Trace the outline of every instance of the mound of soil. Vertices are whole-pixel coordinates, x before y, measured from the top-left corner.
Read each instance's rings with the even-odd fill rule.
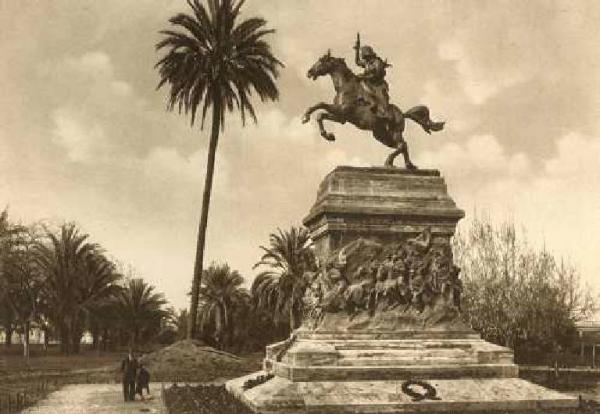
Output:
[[[245,361],[235,355],[212,348],[197,340],[183,340],[164,348],[141,357],[140,360],[151,374],[151,381],[175,381],[198,382],[210,381],[219,378],[225,378],[237,376],[247,372]]]

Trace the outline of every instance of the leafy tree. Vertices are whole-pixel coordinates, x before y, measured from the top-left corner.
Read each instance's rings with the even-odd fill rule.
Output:
[[[14,226],[13,229],[18,229],[13,232],[11,247],[5,252],[3,259],[3,276],[0,280],[0,288],[6,293],[5,302],[11,308],[17,322],[23,333],[23,354],[25,358],[29,358],[29,336],[32,325],[38,317],[42,298],[42,292],[45,282],[45,277],[36,260],[34,254],[38,241],[38,235],[34,227]]]
[[[256,123],[256,114],[250,99],[254,90],[262,101],[278,99],[278,92],[274,80],[278,75],[278,67],[283,66],[273,55],[269,45],[263,38],[274,30],[265,29],[266,21],[258,17],[240,21],[240,10],[244,0],[208,0],[208,9],[198,0],[188,0],[192,14],[179,13],[168,20],[175,29],[160,31],[164,37],[155,47],[166,52],[156,65],[161,79],[157,87],[170,86],[167,108],[171,110],[175,109],[191,116],[191,126],[195,123],[197,111],[201,107],[202,128],[208,109],[212,106],[212,122],[201,214],[199,225],[190,308],[189,338],[194,337],[197,329],[198,302],[202,276],[204,248],[216,153],[220,131],[224,129],[226,112],[238,108],[244,124],[247,112]]]
[[[457,233],[454,240],[455,256],[458,265],[462,268],[463,292],[463,311],[470,324],[487,340],[515,348],[517,358],[521,346],[549,351],[568,346],[574,331],[574,323],[590,314],[595,306],[592,296],[582,285],[576,270],[562,261],[557,261],[546,249],[535,249],[529,246],[525,237],[516,230],[513,222],[495,226],[489,221],[476,218],[466,231]]]
[[[125,287],[118,292],[115,297],[115,302],[116,312],[120,322],[120,326],[129,332],[129,345],[134,348],[138,346],[141,339],[146,339],[160,332],[162,319],[169,315],[162,307],[167,303],[162,294],[155,292],[155,288],[140,278],[135,278],[128,281]]]
[[[0,214],[0,325],[3,329],[6,339],[6,346],[12,346],[12,335],[16,327],[16,317],[13,309],[10,305],[7,300],[8,291],[4,288],[2,288],[2,283],[6,283],[5,263],[10,251],[12,250],[13,236],[15,231],[8,218],[8,212],[5,208]]]
[[[308,230],[304,228],[293,227],[287,231],[278,230],[270,234],[268,247],[260,246],[264,253],[259,262],[255,264],[254,268],[261,267],[267,268],[256,276],[251,289],[252,295],[255,299],[258,307],[272,311],[277,316],[288,315],[290,333],[297,327],[302,304],[302,298],[304,294],[304,285],[303,276],[305,272],[315,268],[315,261]]]
[[[201,329],[205,332],[212,327],[216,342],[220,348],[227,346],[232,338],[234,332],[236,319],[235,316],[236,310],[238,310],[247,303],[248,293],[242,286],[244,280],[238,271],[230,269],[229,265],[225,264],[218,265],[213,263],[209,268],[204,271],[203,280],[203,285],[200,290],[200,296],[202,305],[200,308],[200,323]]]

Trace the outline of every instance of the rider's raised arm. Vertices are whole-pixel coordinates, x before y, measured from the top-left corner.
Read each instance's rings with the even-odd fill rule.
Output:
[[[359,47],[355,47],[355,62],[357,66],[364,68],[365,66],[365,62],[361,59],[360,54],[360,49]]]

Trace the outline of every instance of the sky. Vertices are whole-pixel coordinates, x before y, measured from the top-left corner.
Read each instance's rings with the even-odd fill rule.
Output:
[[[334,143],[322,140],[314,123],[303,125],[299,119],[308,105],[334,99],[330,79],[309,80],[305,73],[326,50],[352,64],[356,33],[392,64],[387,77],[392,101],[404,110],[425,103],[435,119],[447,121],[445,131],[428,136],[415,124],[408,124],[405,134],[414,163],[423,168],[439,168],[457,205],[468,213],[461,226],[481,212],[496,222],[510,220],[525,228],[529,240],[574,263],[592,290],[600,293],[600,154],[600,1],[382,0],[246,0],[242,17],[263,16],[277,32],[269,38],[275,55],[286,64],[278,81],[281,98],[276,104],[255,102],[259,123],[242,126],[237,113],[228,116],[218,149],[207,239],[206,262],[227,262],[250,282],[255,274],[252,266],[260,257],[259,245],[267,243],[270,231],[300,224],[315,200],[318,184],[336,165],[381,166],[389,151],[367,133],[346,125],[327,125],[338,136]],[[154,66],[159,57],[153,48],[174,13],[189,10],[184,0],[0,0],[0,206],[8,206],[11,217],[27,223],[75,221],[118,262],[129,264],[179,308],[187,306],[210,128],[190,127],[187,117],[166,111],[166,90],[156,90],[158,79]]]

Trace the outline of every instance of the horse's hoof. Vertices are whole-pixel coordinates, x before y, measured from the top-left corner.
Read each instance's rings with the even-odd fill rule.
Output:
[[[308,122],[309,122],[310,118],[310,116],[306,114],[301,118],[301,122],[304,124]]]
[[[406,167],[407,170],[417,170],[418,168],[417,166],[411,163],[409,164],[407,164]]]
[[[329,141],[335,141],[335,135],[332,133],[327,133],[323,135],[324,138]]]

